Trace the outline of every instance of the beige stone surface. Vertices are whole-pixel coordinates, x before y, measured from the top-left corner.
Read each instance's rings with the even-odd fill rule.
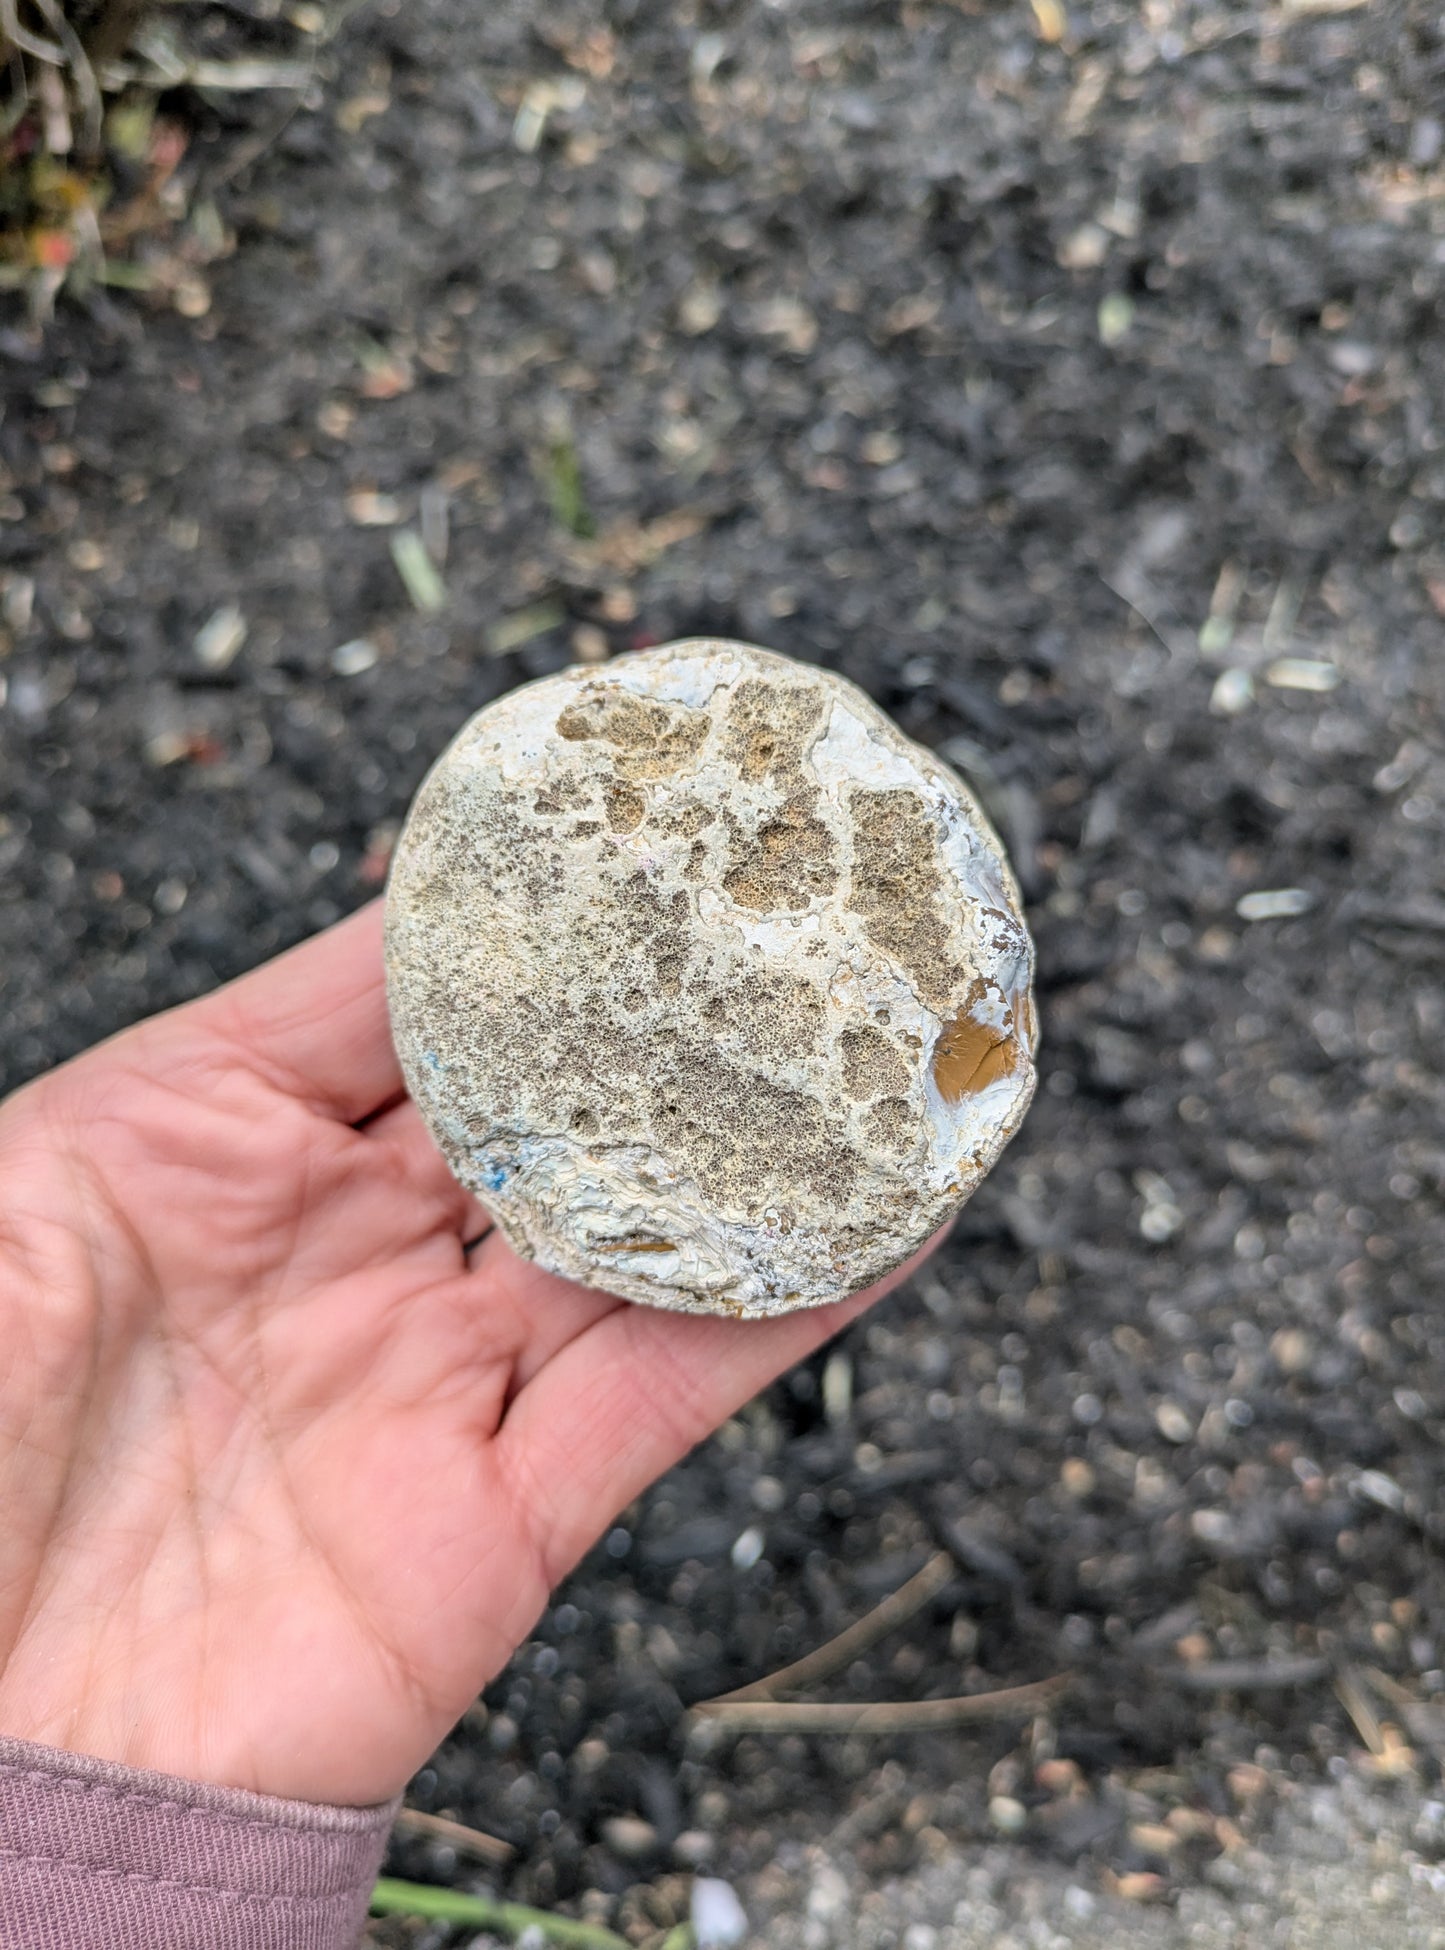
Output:
[[[831,1301],[869,1284],[901,1262],[966,1200],[1019,1124],[1033,1089],[1032,950],[1000,844],[959,778],[899,732],[857,688],[828,673],[747,645],[700,638],[547,678],[510,693],[470,720],[424,780],[397,846],[387,898],[388,986],[394,1036],[409,1088],[457,1177],[480,1197],[515,1248],[557,1272],[630,1299],[678,1309],[758,1316]]]

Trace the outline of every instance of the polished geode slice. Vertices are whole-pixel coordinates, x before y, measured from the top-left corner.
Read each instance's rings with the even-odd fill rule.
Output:
[[[410,1091],[456,1176],[483,1202],[515,1249],[558,1273],[635,1301],[691,1311],[758,1317],[833,1301],[877,1280],[924,1242],[971,1194],[1020,1123],[1033,1090],[1032,949],[1000,843],[959,777],[903,735],[857,688],[832,674],[744,644],[699,638],[546,678],[508,694],[470,719],[423,781],[396,849],[387,899],[388,992],[395,1040]]]

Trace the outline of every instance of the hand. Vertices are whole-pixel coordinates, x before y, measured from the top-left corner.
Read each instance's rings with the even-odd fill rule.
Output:
[[[405,1093],[387,1031],[377,905],[215,995],[132,1029],[0,1105],[0,1731],[172,1774],[312,1801],[364,1805],[396,1794],[530,1628],[557,1582],[622,1506],[775,1375],[813,1349],[875,1296],[759,1324],[657,1313],[566,1283],[515,1257],[451,1177]]]

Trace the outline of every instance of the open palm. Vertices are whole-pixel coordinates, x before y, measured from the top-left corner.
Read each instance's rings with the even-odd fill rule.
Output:
[[[532,1625],[550,1590],[616,1511],[758,1388],[834,1331],[868,1299],[760,1324],[659,1314],[568,1284],[515,1257],[451,1177],[405,1094],[386,1027],[378,909],[374,907],[212,997],[139,1026],[16,1095],[0,1116],[0,1731],[183,1776],[307,1800],[364,1805],[395,1794]]]

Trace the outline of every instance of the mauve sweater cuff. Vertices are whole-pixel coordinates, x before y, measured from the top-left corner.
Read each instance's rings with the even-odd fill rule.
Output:
[[[313,1805],[195,1783],[0,1736],[0,1950],[274,1950],[356,1950],[374,1881],[399,1802],[360,1808]]]

